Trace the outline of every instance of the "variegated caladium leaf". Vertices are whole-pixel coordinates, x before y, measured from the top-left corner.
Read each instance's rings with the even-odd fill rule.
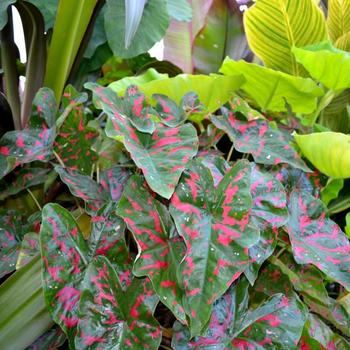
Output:
[[[246,161],[238,161],[223,178],[215,190],[211,172],[198,162],[194,162],[190,169],[185,171],[171,200],[170,212],[175,222],[178,231],[185,241],[187,248],[186,258],[181,262],[180,268],[184,281],[186,299],[185,310],[190,320],[191,335],[199,335],[204,331],[209,319],[213,302],[220,297],[247,267],[250,260],[248,252],[249,247],[253,246],[259,239],[259,229],[251,222],[252,199],[250,192],[250,181],[251,165]]]
[[[42,217],[42,223],[40,233],[40,245],[42,261],[43,290],[47,307],[54,321],[59,324],[67,335],[71,345],[75,344],[73,341],[76,331],[76,327],[79,320],[77,311],[81,294],[81,290],[86,268],[88,264],[88,247],[79,228],[71,214],[68,211],[57,204],[48,204],[43,208]]]
[[[5,209],[1,209],[0,212],[0,278],[13,271],[16,269],[16,263],[18,256],[20,247],[20,243],[22,238],[22,220],[21,215],[17,212],[13,210],[9,211]]]
[[[213,312],[209,325],[209,329],[205,335],[191,339],[189,330],[184,326],[175,322],[173,340],[172,344],[175,350],[200,349],[210,348],[215,349],[254,349],[258,350],[269,349],[273,350],[278,349],[284,350],[297,349],[297,344],[301,336],[306,317],[304,308],[298,299],[288,297],[282,294],[276,294],[259,306],[254,309],[248,309],[248,283],[243,279],[236,285],[231,287],[214,305]]]
[[[38,233],[34,232],[29,232],[24,235],[20,248],[17,261],[16,264],[16,269],[18,269],[24,266],[31,261],[34,257],[40,253],[39,241],[39,237]]]
[[[3,200],[10,196],[16,195],[25,189],[41,184],[45,182],[50,169],[46,168],[21,168],[23,169],[16,170],[8,177],[0,181],[0,200]]]
[[[155,131],[155,123],[151,116],[152,114],[157,115],[156,111],[151,108],[151,107],[146,105],[146,99],[145,95],[138,90],[137,86],[130,86],[125,90],[123,109],[119,111],[127,117],[128,117],[131,123],[138,131],[151,134]]]
[[[81,318],[79,324],[75,344],[77,349],[118,349],[122,350],[131,349],[144,349],[157,350],[160,344],[161,338],[161,331],[160,326],[152,315],[157,302],[150,284],[146,279],[134,279],[132,283],[125,292],[119,282],[118,277],[112,266],[106,258],[102,257],[96,257],[89,266],[87,272],[84,291],[81,298],[80,307],[80,314]]]
[[[234,144],[235,149],[240,152],[252,154],[256,163],[271,165],[286,163],[305,171],[311,171],[290,144],[290,136],[277,129],[272,128],[266,120],[261,119],[257,119],[249,121],[237,119],[233,112],[223,107],[221,116],[212,116],[211,119],[216,127],[226,132]]]
[[[173,193],[176,185],[183,171],[190,160],[194,157],[197,152],[198,146],[198,139],[196,129],[190,124],[186,124],[176,128],[168,128],[157,125],[156,129],[153,134],[142,133],[135,129],[126,117],[121,114],[116,106],[117,98],[114,92],[107,88],[103,88],[95,84],[86,84],[86,87],[93,91],[98,104],[109,117],[106,127],[106,134],[110,137],[123,142],[125,147],[138,167],[142,170],[148,184],[153,191],[166,198],[169,199]]]
[[[183,293],[181,280],[178,274],[178,267],[184,255],[185,248],[182,239],[173,235],[174,225],[166,207],[152,196],[143,178],[138,175],[134,175],[128,182],[118,205],[117,214],[123,218],[138,245],[139,253],[134,265],[133,272],[136,276],[141,277],[147,275],[151,280],[156,293],[160,296],[161,300],[173,313],[180,321],[185,322],[186,318],[182,305]]]
[[[105,204],[111,201],[118,201],[120,197],[125,184],[129,176],[129,172],[121,167],[115,167],[107,170],[100,173],[100,183],[94,181],[91,177],[69,169],[66,169],[60,166],[56,166],[55,171],[59,174],[61,179],[69,188],[72,194],[86,202],[86,208],[89,213],[94,214]]]
[[[289,206],[290,214],[290,218],[287,228],[296,262],[300,264],[313,264],[326,274],[349,290],[350,290],[350,245],[349,241],[338,225],[326,216],[326,210],[322,202],[305,191],[295,191],[291,193]]]
[[[66,110],[58,120],[58,124],[61,124],[58,134],[55,141],[55,150],[65,165],[67,167],[73,170],[77,170],[85,174],[90,174],[93,164],[97,159],[97,155],[92,149],[92,144],[98,135],[95,129],[88,127],[84,115],[84,105],[82,104],[86,99],[86,94],[80,94],[72,87],[68,87],[64,93],[63,106]]]
[[[233,99],[229,102],[230,106],[230,110],[235,114],[239,114],[238,113],[246,117],[247,120],[250,121],[257,119],[265,119],[265,117],[258,111],[250,107],[248,103],[246,101],[239,97],[236,96],[232,98]]]

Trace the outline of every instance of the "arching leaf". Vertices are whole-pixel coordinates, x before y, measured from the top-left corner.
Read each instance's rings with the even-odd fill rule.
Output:
[[[340,91],[350,87],[350,80],[349,76],[350,72],[350,53],[335,48],[328,42],[323,42],[321,43],[301,48],[294,47],[292,50],[298,62],[302,64],[314,79],[320,82],[328,88],[336,91]]]
[[[259,0],[244,13],[244,24],[248,42],[253,52],[263,61],[266,66],[288,73],[295,75],[305,75],[304,69],[298,65],[293,56],[291,49],[294,46],[301,47],[311,44],[320,42],[327,39],[327,34],[326,23],[322,11],[316,4],[314,0],[293,0],[289,1],[273,0]]]
[[[202,333],[206,326],[210,317],[212,305],[228,288],[233,281],[237,279],[246,268],[249,262],[248,248],[257,242],[259,238],[259,230],[251,223],[251,215],[252,199],[250,193],[250,176],[251,168],[249,162],[239,161],[232,168],[223,178],[215,191],[212,177],[208,169],[197,163],[184,173],[178,186],[171,200],[170,212],[175,222],[178,231],[185,241],[187,248],[187,254],[180,266],[181,273],[184,279],[186,298],[185,310],[190,319],[190,325],[191,335],[198,335]]]
[[[236,61],[226,58],[219,71],[225,75],[243,74],[246,81],[241,88],[245,92],[254,100],[263,111],[283,112],[287,111],[287,104],[295,113],[311,113],[316,109],[318,97],[323,95],[323,91],[315,82],[308,78],[296,77],[258,65],[242,61]]]
[[[112,266],[106,258],[102,257],[98,257],[92,261],[88,268],[84,287],[84,291],[81,297],[80,308],[80,313],[81,317],[75,342],[76,349],[99,349],[103,348],[124,350],[132,348],[141,350],[145,349],[145,344],[149,350],[157,350],[160,344],[161,338],[161,331],[160,326],[152,315],[157,302],[157,299],[147,280],[135,279],[125,292],[123,289],[116,273]]]
[[[178,267],[183,257],[185,248],[181,238],[173,236],[174,227],[168,211],[165,206],[155,199],[148,190],[142,177],[136,175],[131,178],[126,187],[118,206],[117,213],[123,218],[129,229],[133,234],[139,249],[139,255],[135,262],[133,271],[135,275],[139,277],[148,275],[151,280],[154,288],[160,297],[162,302],[171,310],[178,319],[184,322],[186,318],[182,307],[183,289],[181,281],[178,276]]]
[[[148,50],[157,42],[162,39],[169,25],[169,17],[167,9],[166,2],[161,0],[148,0],[143,9],[142,16],[135,32],[135,25],[132,31],[126,27],[126,18],[127,14],[126,9],[125,0],[107,0],[105,15],[105,29],[109,45],[116,56],[123,58],[128,58],[136,56]],[[139,6],[145,2],[142,1],[134,5]]]
[[[343,50],[348,51],[350,50],[350,0],[328,0],[328,14],[327,23],[329,35],[332,41],[336,47]]]
[[[277,129],[272,128],[266,120],[258,119],[250,121],[239,120],[232,112],[222,107],[223,116],[212,115],[211,119],[215,126],[220,129],[225,131],[232,141],[236,150],[243,153],[248,153],[252,154],[254,159],[257,163],[268,164],[270,165],[284,163],[290,164],[305,171],[310,171],[306,165],[289,143],[289,136]]]
[[[305,135],[301,135],[295,134],[294,137],[303,154],[317,169],[328,176],[336,178],[346,178],[350,177],[350,147],[349,149],[350,136],[341,133],[329,132],[323,132],[321,133],[316,133]]]
[[[325,210],[323,203],[306,192],[293,191],[291,195],[290,200],[290,219],[288,225],[288,231],[292,246],[294,257],[299,264],[312,264],[316,266],[328,276],[335,280],[349,290],[350,288],[350,259],[349,255],[350,249],[350,244],[348,239],[335,222],[326,217]]]

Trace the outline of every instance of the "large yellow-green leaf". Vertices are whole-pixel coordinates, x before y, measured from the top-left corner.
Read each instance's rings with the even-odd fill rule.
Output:
[[[244,77],[238,72],[229,76],[209,75],[198,75],[182,74],[172,78],[158,80],[154,80],[138,86],[141,92],[142,92],[148,97],[152,97],[153,94],[162,94],[167,96],[179,104],[184,95],[190,92],[195,92],[205,107],[205,109],[202,114],[212,113],[229,100],[233,93],[240,88],[244,81]],[[114,87],[110,86],[113,91]]]
[[[282,112],[287,111],[286,102],[295,113],[311,113],[316,109],[317,101],[317,97],[322,95],[323,91],[315,82],[308,78],[296,77],[261,66],[243,61],[236,61],[226,58],[219,71],[225,75],[243,74],[246,81],[241,87],[259,106],[262,110],[267,111]]]
[[[348,51],[350,50],[350,0],[328,0],[328,15],[327,22],[329,35],[331,39],[335,46],[341,49]]]
[[[328,176],[336,178],[346,178],[350,177],[350,136],[341,133],[329,132],[325,132],[321,133],[315,133],[307,135],[294,135],[296,141],[305,157],[320,171]]]
[[[328,38],[326,24],[322,11],[316,4],[314,0],[257,0],[254,6],[245,12],[244,19],[244,23],[248,42],[253,52],[263,61],[266,66],[296,75],[304,75],[305,73],[302,67],[297,64],[291,51],[292,46],[302,47],[314,43],[320,42]]]
[[[308,46],[301,48],[294,47],[292,51],[297,61],[305,67],[305,68],[315,80],[319,81],[329,89],[336,91],[340,91],[350,87],[350,54],[345,51],[337,49],[329,42],[324,42],[317,44]]]

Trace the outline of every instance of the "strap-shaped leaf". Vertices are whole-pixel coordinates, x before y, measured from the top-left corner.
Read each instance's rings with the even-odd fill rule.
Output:
[[[326,175],[335,178],[346,178],[350,177],[350,147],[349,149],[350,136],[341,133],[329,132],[323,132],[321,133],[316,133],[305,135],[299,135],[295,134],[294,137],[303,154],[316,168]]]
[[[350,251],[350,244],[347,238],[336,223],[326,217],[325,209],[321,201],[315,198],[307,192],[301,192],[293,191],[290,197],[290,219],[288,225],[288,231],[296,261],[301,264],[312,264],[316,266],[327,275],[350,290],[350,259],[349,255]]]
[[[262,164],[273,165],[284,163],[290,164],[305,171],[310,170],[289,143],[290,139],[287,134],[271,127],[267,121],[260,119],[250,121],[240,120],[229,110],[222,108],[223,116],[212,116],[211,119],[216,127],[226,132],[234,144],[235,149],[243,153],[248,153],[252,154],[255,161]]]
[[[327,34],[326,23],[322,12],[314,0],[294,0],[288,1],[282,0],[258,0],[249,10],[244,13],[244,24],[248,42],[253,52],[263,61],[266,66],[288,73],[295,75],[303,75],[304,71],[296,62],[291,51],[292,46],[301,47],[310,44],[320,42],[327,39]]]
[[[159,325],[152,315],[157,302],[152,289],[147,279],[134,279],[132,283],[125,292],[123,290],[119,282],[118,277],[112,266],[106,258],[99,257],[94,259],[88,267],[84,291],[81,298],[80,309],[81,318],[79,323],[77,336],[75,341],[76,349],[118,349],[122,350],[133,349],[137,349],[142,350],[146,348],[152,350],[157,350],[160,344],[161,338],[161,330]]]
[[[210,317],[212,304],[223,294],[234,280],[246,269],[249,262],[248,248],[257,242],[259,238],[259,231],[251,222],[251,215],[252,199],[250,193],[250,177],[251,167],[249,163],[244,161],[238,161],[223,178],[215,191],[212,177],[208,169],[198,163],[194,163],[190,170],[185,171],[171,201],[170,211],[178,231],[185,241],[187,248],[186,258],[181,263],[180,268],[184,281],[186,300],[185,309],[190,319],[191,335],[200,335],[205,328]]]
[[[328,12],[327,25],[329,34],[331,39],[335,46],[343,50],[349,51],[350,47],[350,0],[328,0]]]
[[[341,91],[350,87],[350,80],[349,76],[350,72],[350,53],[337,49],[332,46],[330,42],[323,42],[318,44],[308,46],[301,48],[294,47],[292,51],[295,56],[297,61],[302,64],[314,79],[320,82],[329,89],[336,91]]]
[[[273,350],[278,349],[284,350],[295,349],[300,338],[305,321],[305,311],[300,301],[294,298],[287,297],[282,294],[277,294],[267,300],[261,305],[254,309],[248,310],[248,284],[245,280],[241,280],[236,286],[230,288],[222,298],[215,303],[208,331],[204,336],[191,339],[188,329],[177,322],[174,326],[174,333],[172,345],[176,350],[199,349],[209,348],[218,349],[254,349],[258,350],[269,349]]]
[[[123,218],[129,229],[133,234],[138,246],[139,254],[135,262],[133,271],[136,276],[149,276],[155,290],[160,297],[162,301],[174,314],[177,318],[183,322],[185,321],[185,315],[182,305],[183,291],[178,276],[178,266],[183,257],[184,249],[184,245],[181,239],[173,236],[174,226],[166,207],[154,198],[148,190],[142,177],[135,175],[129,181],[119,202],[117,213]]]
[[[311,113],[316,109],[318,97],[323,95],[323,91],[312,79],[292,76],[288,74],[261,66],[243,61],[234,61],[226,57],[219,71],[225,75],[243,74],[246,81],[242,86],[242,90],[250,97],[254,100],[263,111],[284,112],[288,112],[287,103],[294,112],[307,114]]]

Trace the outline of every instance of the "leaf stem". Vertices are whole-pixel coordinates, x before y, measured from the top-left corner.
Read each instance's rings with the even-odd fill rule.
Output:
[[[57,153],[57,152],[53,150],[53,153],[55,157],[59,163],[63,168],[65,168],[65,164],[64,163]]]
[[[320,114],[331,102],[337,94],[334,90],[329,90],[322,98],[319,103],[315,113],[314,114],[310,122],[310,126],[313,126],[316,122]]]
[[[226,160],[229,162],[231,158],[232,154],[234,150],[234,145],[233,143],[230,149],[227,157]]]
[[[42,208],[40,204],[35,196],[29,188],[26,189],[29,194],[33,200],[40,212],[41,210],[42,212]]]

